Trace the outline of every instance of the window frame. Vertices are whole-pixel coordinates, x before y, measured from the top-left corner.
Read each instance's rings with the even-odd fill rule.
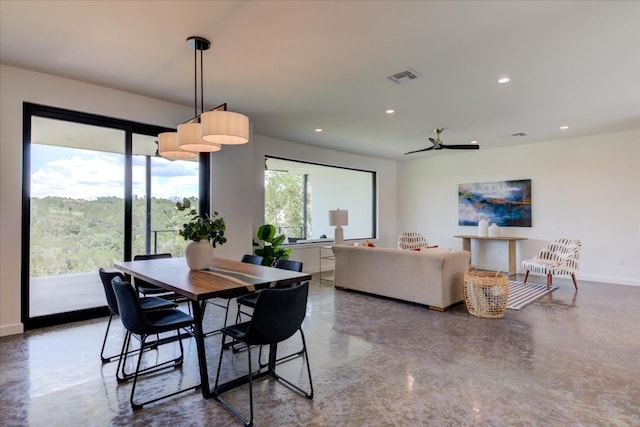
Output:
[[[370,236],[355,237],[347,238],[344,241],[354,240],[377,239],[377,219],[378,215],[377,208],[377,171],[349,167],[330,164],[304,160],[295,159],[273,155],[265,154],[264,157],[265,165],[268,159],[273,159],[316,166],[366,173],[371,175],[371,227]],[[302,247],[306,245],[310,245],[325,244],[333,241],[333,235],[325,239],[308,239],[308,241],[297,241],[294,243],[285,243],[284,246],[293,247]],[[263,205],[263,217],[266,222],[264,207],[266,200],[266,196]],[[305,197],[305,203],[307,203]]]

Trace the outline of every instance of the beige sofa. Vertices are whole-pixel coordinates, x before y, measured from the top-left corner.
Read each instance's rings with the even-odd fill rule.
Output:
[[[451,252],[440,250],[417,251],[344,245],[334,245],[332,249],[335,256],[335,287],[339,289],[351,289],[392,298],[423,304],[434,310],[442,311],[463,300],[463,277],[470,265],[470,251],[455,251]]]

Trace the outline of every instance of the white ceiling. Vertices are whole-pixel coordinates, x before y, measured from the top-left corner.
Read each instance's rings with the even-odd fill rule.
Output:
[[[0,59],[2,63],[107,86],[189,106],[193,104],[193,52],[184,41],[190,35],[211,39],[213,48],[205,53],[205,107],[210,108],[227,101],[230,110],[249,115],[255,133],[329,148],[393,159],[405,158],[401,153],[429,146],[434,127],[444,127],[443,143],[456,144],[477,140],[482,149],[584,135],[640,128],[640,1],[140,1],[0,1]],[[410,68],[422,77],[397,86],[385,77]],[[506,75],[512,82],[500,86],[496,80]],[[505,136],[517,132],[527,132],[526,138]],[[413,157],[439,155],[431,150]],[[395,115],[385,115],[386,108],[394,108]]]

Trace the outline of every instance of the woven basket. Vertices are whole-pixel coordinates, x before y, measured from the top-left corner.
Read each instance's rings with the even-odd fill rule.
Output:
[[[464,291],[465,303],[469,313],[472,315],[483,318],[502,318],[506,309],[509,293],[509,283],[508,278],[505,274],[497,272],[474,271],[470,271],[464,274]]]

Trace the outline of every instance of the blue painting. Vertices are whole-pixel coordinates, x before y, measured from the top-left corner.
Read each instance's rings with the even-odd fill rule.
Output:
[[[476,226],[481,219],[486,219],[490,224],[494,223],[502,227],[531,227],[532,222],[531,209],[531,179],[511,180],[495,182],[459,184],[458,197],[458,207],[459,217],[458,226]]]

